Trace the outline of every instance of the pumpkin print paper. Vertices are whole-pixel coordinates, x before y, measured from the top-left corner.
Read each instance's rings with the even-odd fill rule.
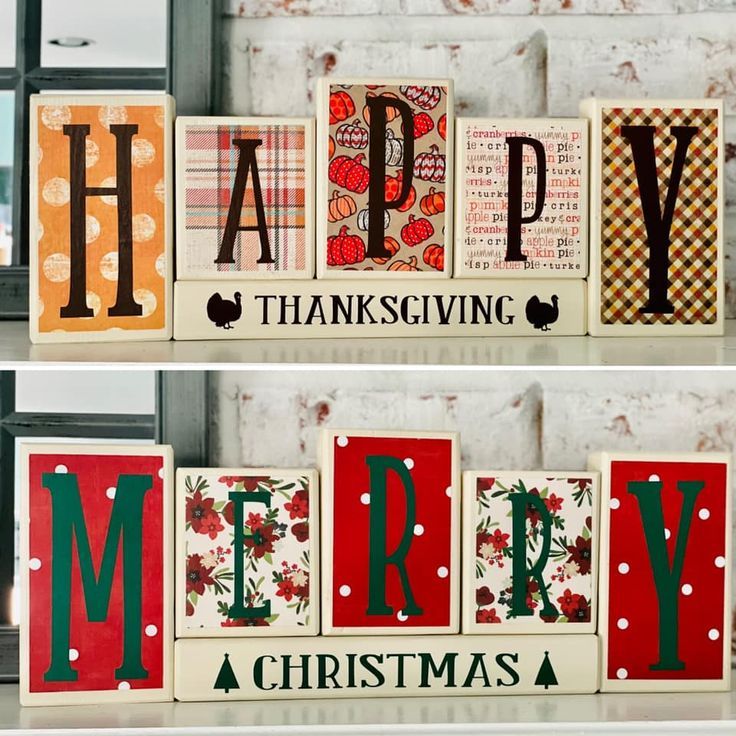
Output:
[[[318,495],[317,475],[313,470],[221,469],[178,469],[177,474],[177,498],[179,517],[177,564],[177,633],[179,637],[217,637],[317,635],[319,622]]]
[[[345,80],[321,79],[318,88],[318,163],[317,273],[319,277],[422,276],[449,276],[451,272],[452,200],[452,80]],[[376,116],[371,124],[372,109]]]
[[[30,318],[31,339],[35,342],[57,342],[132,339],[169,339],[171,328],[171,144],[172,98],[161,95],[138,97],[33,95],[31,101],[30,191],[31,195],[30,230],[31,247]]]
[[[552,474],[526,471],[514,472],[464,473],[463,487],[465,560],[463,584],[463,633],[509,634],[514,633],[595,633],[596,607],[598,478],[596,473]]]

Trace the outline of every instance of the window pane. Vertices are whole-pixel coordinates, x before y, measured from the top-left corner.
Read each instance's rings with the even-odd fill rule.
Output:
[[[2,18],[2,23],[0,23],[0,67],[16,67],[15,52],[16,30],[16,0],[0,0],[0,18]]]
[[[42,0],[42,34],[41,65],[48,67],[166,67],[166,0],[128,0],[118,3],[89,0]]]
[[[101,371],[25,370],[16,372],[16,412],[63,413],[155,414],[155,371]]]
[[[0,265],[11,265],[12,245],[12,188],[14,121],[14,100],[15,96],[13,92],[1,91],[0,96]]]

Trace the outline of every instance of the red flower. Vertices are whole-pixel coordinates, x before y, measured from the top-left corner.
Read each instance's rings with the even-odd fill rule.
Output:
[[[476,623],[501,623],[501,619],[496,615],[496,608],[491,608],[489,609],[483,609],[476,611]]]
[[[493,487],[495,482],[495,478],[478,478],[477,480],[476,497],[479,498],[483,492],[491,490]]]
[[[491,540],[491,535],[486,532],[478,532],[476,535],[476,555],[480,557],[481,553],[480,550],[483,545],[489,543]]]
[[[580,594],[572,593],[570,589],[566,589],[563,595],[557,599],[563,614],[572,622],[582,622],[590,620],[590,612],[588,602],[584,596]]]
[[[224,507],[222,511],[222,515],[225,520],[229,525],[234,526],[234,502],[228,501]]]
[[[203,498],[200,491],[195,491],[192,495],[186,499],[186,520],[191,526],[192,530],[196,533],[208,533],[201,530],[204,517],[214,511],[214,498]]]
[[[195,609],[192,603],[188,600],[186,602],[186,616],[193,616],[195,612]]]
[[[532,527],[536,527],[541,519],[541,515],[539,511],[536,506],[529,503],[526,509],[526,517],[531,523]],[[539,497],[539,490],[535,488],[529,491],[529,494],[535,496]]]
[[[225,528],[221,522],[219,514],[215,511],[210,511],[201,521],[199,533],[208,535],[213,540],[217,538],[218,533]]]
[[[273,524],[269,524],[252,531],[252,535],[245,537],[244,542],[246,548],[252,548],[255,558],[262,558],[265,554],[274,552],[273,544],[280,539]]]
[[[496,529],[489,539],[494,548],[494,550],[499,551],[509,546],[507,541],[510,535],[505,533],[502,533],[500,529]]]
[[[567,545],[566,549],[571,554],[567,561],[577,563],[581,575],[590,574],[591,564],[591,540],[578,536],[575,541],[575,545]]]
[[[303,519],[308,518],[309,512],[309,500],[308,491],[300,490],[293,494],[291,502],[287,502],[284,506],[285,510],[289,511],[290,519],[294,519],[296,518]]]
[[[187,594],[193,591],[199,595],[205,594],[205,586],[211,585],[215,582],[211,576],[214,567],[203,567],[201,555],[197,554],[188,555],[187,561],[186,578],[186,590]]]
[[[260,482],[266,482],[270,480],[270,478],[266,476],[223,476],[218,479],[220,483],[224,483],[229,488],[233,487],[234,484],[242,483],[245,491],[255,491]]]
[[[583,491],[589,486],[590,482],[590,478],[568,478],[567,480],[568,484],[577,486],[579,491]]]
[[[307,522],[300,522],[291,526],[291,533],[294,535],[298,542],[306,542],[309,538],[309,526]]]
[[[245,522],[245,526],[246,526],[253,530],[257,529],[263,526],[264,519],[259,513],[255,513],[249,512],[248,518]]]
[[[482,587],[476,590],[476,605],[481,606],[489,605],[494,602],[495,598],[494,594],[490,590],[487,585]]]
[[[291,579],[286,577],[284,580],[278,582],[277,585],[278,589],[275,595],[279,596],[284,597],[287,602],[291,601],[292,597],[296,594],[296,589]]]
[[[229,618],[219,624],[223,627],[257,627],[268,626],[270,625],[265,618],[245,618],[229,619]]]
[[[223,483],[229,488],[233,487],[237,483],[245,481],[245,476],[222,476],[217,480],[221,483]]]
[[[543,500],[547,508],[550,513],[556,513],[562,509],[563,499],[558,497],[553,493],[547,498]]]

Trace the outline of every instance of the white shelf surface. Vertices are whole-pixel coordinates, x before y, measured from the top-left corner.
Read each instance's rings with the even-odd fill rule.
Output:
[[[17,685],[2,685],[0,689],[0,733],[5,734],[87,734],[205,734],[209,736],[271,736],[291,734],[298,736],[353,736],[414,734],[418,736],[501,734],[519,736],[538,734],[558,734],[568,736],[583,734],[697,734],[703,736],[736,732],[736,693],[566,695],[406,698],[226,702],[20,708]]]
[[[345,339],[133,342],[32,345],[28,337],[28,323],[23,321],[0,322],[0,361],[9,367],[22,367],[30,364],[51,365],[74,363],[139,365],[147,364],[180,366],[210,364],[235,367],[269,364],[296,365],[398,365],[487,366],[491,365],[538,366],[736,366],[736,320],[728,320],[725,337],[635,337],[619,338],[563,337],[427,338]]]

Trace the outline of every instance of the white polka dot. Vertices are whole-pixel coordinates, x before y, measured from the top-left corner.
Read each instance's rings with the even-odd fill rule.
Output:
[[[620,679],[627,679],[628,675],[628,671],[624,668],[619,668],[616,673],[617,678]]]
[[[111,206],[117,206],[117,194],[109,194],[107,195],[101,195],[100,200],[105,204]],[[112,176],[106,178],[102,180],[100,186],[104,188],[116,188],[117,184],[116,177]]]
[[[123,681],[118,684],[118,689],[121,690],[130,690],[131,687],[129,682],[125,681]]]
[[[29,568],[33,571],[37,571],[41,568],[42,564],[40,559],[34,557],[29,560],[28,564]]]
[[[97,316],[101,310],[102,304],[100,297],[95,293],[91,291],[86,291],[86,305],[93,310],[93,316]]]
[[[449,574],[449,572],[448,568],[444,566],[440,566],[437,570],[437,573],[438,577],[442,578],[446,578]]]
[[[38,302],[38,317],[42,316],[45,310],[45,304],[43,300],[39,298],[37,304]]]
[[[90,244],[96,241],[99,237],[101,230],[101,226],[98,219],[91,215],[86,215],[85,226],[86,226],[85,233],[85,240],[86,244]]]
[[[62,464],[60,464],[55,467],[54,472],[58,474],[68,473],[68,467]]]
[[[649,476],[649,482],[656,482],[660,481],[660,476],[656,474],[653,474]]]
[[[46,105],[41,108],[41,120],[45,127],[51,130],[57,131],[61,131],[64,125],[71,123],[72,116],[70,107],[65,105]]]
[[[156,311],[157,304],[157,300],[154,294],[150,290],[144,289],[135,289],[133,293],[134,300],[143,307],[141,317],[148,317]]]
[[[146,242],[150,240],[154,237],[156,230],[156,222],[148,213],[140,213],[133,216],[132,221],[132,233],[134,242]]]
[[[398,621],[403,622],[407,621],[408,619],[408,615],[404,614],[404,612],[400,610],[399,612],[398,610],[397,617]]]
[[[77,661],[79,657],[79,652],[78,650],[74,648],[70,648],[68,658],[69,656],[69,661],[72,662]]]
[[[164,478],[164,470],[163,465],[158,471],[157,476],[162,479]]]
[[[156,258],[155,265],[155,269],[157,273],[161,278],[165,278],[166,274],[166,253],[162,253]]]
[[[714,561],[715,566],[718,568],[724,568],[726,563],[725,557],[721,556],[717,556]]]
[[[131,148],[131,158],[133,166],[140,168],[150,164],[155,160],[156,151],[154,145],[148,140],[141,138],[136,138],[132,141]]]
[[[609,507],[614,510],[618,509],[620,507],[620,503],[619,499],[615,498],[611,498],[609,503]]]
[[[370,503],[370,493],[366,492],[361,494],[360,499],[361,503],[364,505],[369,505]]]
[[[147,637],[153,637],[157,635],[158,631],[157,627],[152,624],[148,624],[145,628],[144,632]]]
[[[43,266],[43,272],[45,277],[50,281],[58,283],[68,280],[70,276],[70,259],[68,255],[61,253],[52,253],[44,259]]]
[[[108,129],[111,124],[125,124],[127,121],[127,109],[123,106],[101,106],[98,112],[98,119],[103,126]]]
[[[424,533],[424,528],[422,524],[416,524],[414,527],[414,535],[417,536],[422,536]]]
[[[161,202],[165,202],[166,194],[165,184],[163,179],[159,179],[156,183],[154,187],[154,196]]]
[[[617,622],[617,625],[618,629],[623,630],[627,629],[629,625],[629,621],[625,618],[619,618]]]
[[[341,447],[346,447],[348,444],[348,438],[345,436],[339,436],[336,441],[338,446]]]
[[[692,585],[691,585],[687,583],[682,585],[681,590],[682,594],[686,596],[688,596],[692,594],[693,590]]]
[[[42,197],[45,202],[51,206],[58,207],[64,206],[69,202],[70,196],[70,185],[68,181],[61,177],[54,177],[45,182],[42,191]]]
[[[698,515],[698,516],[701,520],[705,520],[709,519],[710,515],[710,511],[708,509],[704,508],[699,510]]]
[[[114,487],[110,487],[106,489],[106,495],[108,499],[112,500],[115,498],[116,492],[116,488]]]
[[[452,496],[452,487],[447,487],[445,491],[445,495],[449,498],[453,497]]]
[[[112,251],[105,254],[100,261],[100,272],[103,277],[104,278],[109,281],[116,281],[118,277],[118,263],[119,259],[117,251]]]
[[[618,565],[618,572],[621,574],[627,574],[630,570],[628,563],[624,562],[623,562]]]
[[[85,145],[85,164],[86,168],[92,167],[99,161],[100,155],[99,146],[91,138],[87,138]]]
[[[671,531],[667,528],[665,528],[664,531],[664,535],[666,540],[669,540],[671,536]]]
[[[720,633],[718,629],[713,628],[708,631],[708,638],[713,641],[715,641],[719,639],[720,635]]]
[[[403,460],[404,464],[409,470],[413,469],[414,465],[414,461],[410,458],[407,458]]]
[[[351,587],[348,585],[342,585],[339,589],[339,593],[341,597],[346,597],[350,596],[351,592]]]

